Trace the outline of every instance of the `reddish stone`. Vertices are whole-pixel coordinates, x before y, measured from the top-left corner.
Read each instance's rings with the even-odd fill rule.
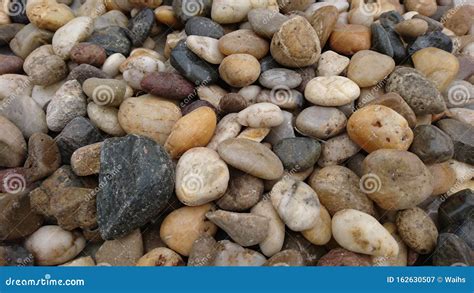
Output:
[[[180,100],[193,96],[195,89],[194,84],[190,82],[182,76],[178,74],[169,72],[155,72],[145,76],[141,83],[141,87],[147,92],[160,97],[173,99]]]
[[[0,75],[7,74],[17,73],[21,73],[23,69],[23,60],[20,58],[16,56],[12,55],[0,55]]]
[[[79,43],[74,46],[71,50],[70,56],[72,61],[78,64],[88,64],[97,67],[101,67],[105,61],[107,57],[105,49],[97,45],[89,43]]]

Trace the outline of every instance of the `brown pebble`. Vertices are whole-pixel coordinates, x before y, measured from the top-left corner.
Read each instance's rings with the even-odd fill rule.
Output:
[[[70,57],[72,61],[78,64],[88,64],[97,67],[99,67],[103,65],[107,57],[105,49],[97,45],[88,43],[79,43],[72,48],[70,53]]]
[[[21,73],[23,69],[23,60],[19,57],[12,55],[6,55],[0,54],[0,75],[14,73]]]

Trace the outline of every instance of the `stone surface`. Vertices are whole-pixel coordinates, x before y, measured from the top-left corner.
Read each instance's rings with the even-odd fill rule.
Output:
[[[22,165],[26,157],[27,151],[27,147],[26,142],[20,129],[19,129],[9,120],[3,116],[0,116],[0,131],[4,134],[0,140],[2,146],[0,154],[0,167],[18,167]]]
[[[155,19],[154,15],[153,10],[147,8],[143,8],[134,16],[130,20],[128,24],[126,32],[134,47],[141,47],[149,35],[151,31],[152,27],[155,23]]]
[[[241,212],[249,209],[259,202],[264,190],[263,180],[237,170],[233,169],[230,172],[230,178],[228,187],[224,194],[216,203],[221,209],[237,212]]]
[[[22,73],[21,72],[23,68],[23,60],[17,56],[3,55],[4,54],[0,55],[0,74],[18,73]]]
[[[431,164],[444,162],[452,158],[454,154],[454,146],[451,138],[437,127],[430,125],[419,125],[414,130],[414,139],[409,151],[414,153],[426,164]]]
[[[411,56],[416,52],[424,48],[432,47],[436,48],[441,49],[447,52],[451,52],[453,48],[453,42],[448,36],[443,33],[439,31],[434,31],[419,37],[412,43],[408,44],[407,49],[407,53]]]
[[[371,266],[370,258],[367,255],[355,253],[345,249],[341,248],[336,248],[331,250],[326,254],[318,261],[318,266]]]
[[[340,55],[333,51],[329,50],[322,53],[320,59],[318,63],[317,72],[318,76],[336,76],[341,74],[347,67],[349,65],[350,59],[342,55]]]
[[[244,87],[253,84],[257,80],[260,75],[260,64],[256,58],[251,55],[247,54],[233,54],[226,57],[222,62],[219,67],[219,72],[220,76],[225,82],[234,87]]]
[[[64,59],[68,59],[70,56],[71,49],[77,44],[89,38],[93,31],[93,19],[89,17],[85,16],[81,16],[73,19],[63,26],[56,31],[53,37],[52,42],[52,47],[55,54]]]
[[[186,256],[190,255],[194,243],[202,234],[206,234],[211,237],[217,232],[217,227],[210,221],[206,217],[206,213],[214,210],[214,204],[205,204],[205,205],[193,207],[183,207],[175,210],[165,217],[160,228],[160,237],[168,247],[182,255]]]
[[[372,202],[362,190],[361,192],[360,184],[361,180],[356,174],[346,167],[340,166],[328,166],[314,172],[309,179],[308,183],[317,193],[322,205],[326,208],[331,215],[334,215],[335,213],[344,209],[351,209],[358,210],[371,215],[375,215],[374,206]]]
[[[390,108],[395,111],[406,119],[411,129],[416,126],[416,115],[410,107],[401,96],[396,93],[388,93],[367,103],[367,105],[382,105]]]
[[[24,71],[30,77],[31,81],[35,84],[44,86],[53,84],[65,78],[68,72],[67,66],[64,60],[60,57],[56,55],[53,50],[53,46],[49,45],[44,45],[39,47],[29,54],[25,59],[23,66]]]
[[[126,29],[118,26],[111,26],[95,31],[92,35],[87,41],[88,42],[103,47],[109,56],[115,53],[120,53],[126,56],[128,56],[130,52],[132,44],[127,36]]]
[[[428,169],[418,157],[412,153],[406,151],[382,149],[374,152],[368,155],[363,162],[362,167],[364,175],[362,180],[365,182],[367,195],[381,207],[386,210],[397,210],[411,208],[419,204],[429,197],[433,190],[433,179],[431,174]]]
[[[413,140],[413,133],[404,117],[393,110],[387,107],[380,105],[370,105],[358,110],[349,118],[347,125],[347,131],[350,138],[362,148],[369,153],[379,149],[389,149],[408,150]]]
[[[283,165],[277,156],[269,149],[262,144],[245,139],[239,138],[235,138],[233,139],[229,139],[224,141],[218,145],[218,152],[222,159],[228,164],[240,170],[262,179],[271,180],[277,179],[281,177],[283,173]]]
[[[188,1],[184,0],[180,0],[176,1],[173,1],[173,9],[178,19],[185,23],[195,17],[208,16],[210,15],[212,3],[214,1],[206,0],[192,0]]]
[[[333,137],[328,140],[322,144],[322,148],[321,155],[318,161],[318,165],[322,167],[334,165],[341,164],[354,155],[360,151],[360,147],[353,141],[350,138],[347,133],[343,133],[343,134]]]
[[[204,60],[212,64],[220,64],[225,57],[226,56],[220,52],[219,47],[219,40],[209,37],[201,36],[197,36],[188,36],[186,39],[186,44],[189,49],[198,56]]]
[[[257,128],[267,127],[269,128],[274,127],[280,125],[283,121],[283,116],[282,112],[279,107],[271,103],[257,103],[246,108],[238,113],[237,120],[241,125],[246,126]]]
[[[343,106],[353,101],[359,97],[360,93],[360,88],[356,83],[346,77],[338,76],[321,76],[313,79],[307,84],[304,95],[307,100],[316,105],[321,106]]]
[[[172,250],[165,247],[159,247],[150,251],[139,259],[136,264],[136,266],[183,266],[184,262],[180,255]]]
[[[352,24],[346,25],[337,26],[333,31],[329,39],[329,44],[332,50],[338,53],[345,55],[352,55],[359,51],[364,50],[368,50],[371,45],[371,32],[369,28],[365,26],[361,25]]]
[[[34,258],[32,254],[26,249],[23,246],[14,244],[4,245],[0,246],[0,266],[30,266],[34,265]]]
[[[135,230],[125,236],[117,239],[105,241],[96,252],[95,257],[97,263],[106,263],[112,266],[133,266],[139,259],[143,254],[143,243],[142,236],[139,230]]]
[[[208,148],[198,147],[186,152],[179,160],[176,169],[176,181],[175,186],[176,190],[176,194],[179,200],[186,205],[191,206],[196,206],[208,203],[221,197],[227,189],[229,180],[229,171],[225,163],[214,150]]]
[[[291,250],[285,250],[278,253],[272,256],[264,265],[265,266],[305,266],[305,263],[302,255],[299,251],[289,249]]]
[[[118,119],[118,109],[113,107],[105,106],[100,106],[94,103],[89,103],[87,107],[87,113],[92,123],[98,128],[102,131],[112,136],[122,136],[126,134],[120,125]]]
[[[2,208],[2,218],[0,218],[0,240],[11,240],[24,238],[38,230],[43,223],[43,217],[34,212],[29,198],[27,194],[21,194],[22,190],[26,189],[26,185],[24,177],[21,177],[21,174],[9,173],[14,175],[2,177],[2,183],[14,188],[14,190],[8,190],[9,193],[2,194],[0,197],[0,208]]]
[[[412,108],[416,115],[435,114],[443,112],[446,108],[443,98],[432,82],[425,77],[418,71],[416,69],[405,67],[397,67],[389,77],[385,86],[386,92],[397,92],[408,104]]]
[[[320,205],[318,196],[314,190],[310,186],[303,182],[290,178],[285,177],[274,185],[270,194],[272,203],[275,209],[284,223],[293,231],[301,231],[313,228],[318,219],[320,211]]]
[[[395,69],[395,63],[393,59],[388,56],[369,50],[362,50],[353,55],[347,69],[347,77],[358,84],[361,87],[368,87],[376,85],[389,75]]]
[[[188,36],[194,35],[201,36],[209,37],[217,39],[221,38],[224,34],[224,30],[222,26],[208,18],[199,16],[194,16],[189,19],[186,23],[185,27],[185,31]]]
[[[315,30],[319,38],[321,47],[324,47],[326,43],[336,24],[338,18],[338,14],[337,8],[332,5],[328,5],[318,9],[307,18]]]
[[[454,265],[461,266],[472,266],[474,262],[472,259],[472,251],[466,243],[460,238],[456,235],[451,233],[440,233],[438,240],[438,244],[436,249],[433,255],[433,265],[438,266],[450,266]]]
[[[91,65],[87,64],[82,64],[78,66],[73,68],[70,72],[66,79],[69,80],[76,80],[82,85],[87,79],[94,78],[104,79],[109,78],[106,73],[99,69]]]
[[[252,29],[259,35],[267,38],[271,39],[274,35],[288,18],[288,17],[276,11],[270,9],[262,8],[253,8],[248,14],[248,20]]]
[[[261,85],[267,88],[272,89],[276,87],[282,87],[295,88],[297,87],[302,83],[302,76],[295,71],[282,68],[274,68],[276,69],[271,69],[264,72],[260,75],[259,82]]]
[[[61,27],[74,18],[74,14],[71,8],[64,4],[58,3],[54,0],[49,0],[47,1],[35,1],[29,5],[26,6],[26,13],[29,20],[35,25],[39,28],[49,30],[54,32]]]
[[[251,209],[251,213],[265,217],[269,220],[268,234],[266,238],[259,244],[260,250],[267,256],[271,256],[279,252],[282,248],[284,242],[285,236],[285,225],[280,218],[277,211],[274,208],[270,199],[266,198],[257,204]]]
[[[214,262],[217,253],[216,248],[216,242],[214,238],[205,233],[199,236],[194,242],[191,249],[189,254],[187,266],[211,266]]]
[[[216,266],[261,266],[266,262],[266,258],[260,253],[256,251],[249,249],[244,248],[241,246],[227,240],[222,240],[224,241],[219,241],[216,245],[216,249],[217,253],[213,265]]]
[[[113,239],[127,234],[134,229],[141,226],[158,215],[166,205],[172,194],[174,182],[174,169],[171,160],[165,150],[150,139],[134,135],[129,135],[122,138],[114,138],[104,141],[101,152],[101,165],[98,183],[104,185],[97,195],[97,213],[99,228],[103,239]]]
[[[221,53],[225,55],[240,54],[248,54],[253,56],[258,59],[265,57],[269,51],[270,47],[268,41],[262,38],[255,33],[251,30],[247,29],[241,29],[229,33],[220,38],[218,42],[218,48]]]
[[[39,180],[49,176],[61,166],[61,159],[59,149],[55,141],[48,135],[41,133],[35,133],[29,138],[28,145],[28,156],[23,167],[27,168],[26,173],[30,180],[33,181]],[[11,153],[9,153],[10,157]]]
[[[0,105],[0,114],[18,127],[26,138],[28,138],[36,132],[46,133],[48,128],[46,122],[46,116],[43,110],[39,106],[31,97],[22,95],[13,95],[8,98],[3,100]]]
[[[398,255],[399,249],[397,242],[383,226],[373,217],[365,213],[351,209],[348,209],[337,212],[332,219],[332,226],[333,236],[337,242],[339,244],[344,248],[357,253],[369,254],[369,255],[390,257]]]
[[[72,154],[71,159],[71,167],[74,173],[79,176],[87,176],[95,174],[99,174],[100,168],[100,153],[103,143],[99,142],[79,148]]]
[[[469,221],[472,217],[472,212],[474,209],[474,195],[472,189],[465,189],[460,191],[453,194],[440,204],[438,212],[438,222],[441,228],[443,229],[451,225],[459,226],[463,223]]]
[[[326,208],[322,204],[320,211],[319,218],[316,224],[310,229],[302,231],[302,235],[310,242],[315,245],[324,245],[328,243],[331,239],[332,235],[331,224],[331,217],[329,213]]]
[[[273,150],[280,159],[282,161],[283,165],[286,170],[297,170],[299,171],[308,169],[314,166],[318,159],[321,151],[321,146],[316,140],[309,138],[299,137],[301,138],[287,138],[282,140],[277,144],[273,148]]]
[[[78,43],[72,47],[70,53],[70,57],[72,61],[78,64],[87,64],[98,67],[102,66],[106,60],[107,57],[105,49],[99,46],[94,44],[84,43]]]

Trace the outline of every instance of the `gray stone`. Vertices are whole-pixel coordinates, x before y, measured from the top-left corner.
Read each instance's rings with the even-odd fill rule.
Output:
[[[297,172],[305,170],[310,168],[314,166],[319,158],[321,151],[321,145],[315,140],[311,138],[301,137],[294,138],[287,138],[282,140],[274,146],[273,150],[282,162],[286,170],[296,170]]]
[[[474,164],[474,128],[470,125],[466,123],[452,119],[443,119],[438,122],[437,126],[449,136],[452,140],[454,144],[454,159],[463,162],[470,164]]]
[[[444,162],[452,158],[454,154],[454,146],[451,138],[437,127],[430,125],[420,125],[414,129],[414,137],[413,142],[409,150],[414,153],[426,164],[432,164]]]

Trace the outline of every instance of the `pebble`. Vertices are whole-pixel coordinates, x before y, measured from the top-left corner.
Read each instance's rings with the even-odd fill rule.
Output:
[[[20,129],[19,129],[9,120],[3,116],[0,116],[0,128],[2,133],[7,134],[1,137],[1,141],[2,149],[6,150],[0,153],[0,167],[17,167],[21,166],[24,161],[26,157],[27,151],[27,147],[26,142]]]
[[[425,34],[428,30],[428,24],[425,20],[421,19],[413,18],[411,19],[405,20],[397,24],[395,27],[396,32],[402,36],[403,37],[410,39],[416,38],[420,36]]]
[[[300,251],[289,249],[280,252],[272,256],[264,265],[265,266],[305,266],[305,264],[304,259]]]
[[[262,180],[253,176],[234,169],[230,170],[230,178],[227,189],[222,197],[215,203],[222,209],[235,212],[241,212],[250,209],[260,201],[264,190],[264,184]]]
[[[44,266],[62,264],[73,259],[75,257],[82,251],[86,243],[84,237],[78,232],[71,232],[64,230],[58,226],[50,225],[46,225],[37,230],[37,231],[28,237],[25,242],[25,248],[32,253],[36,264]]]
[[[271,256],[277,253],[282,249],[285,237],[285,225],[280,218],[277,212],[274,208],[271,201],[267,198],[262,200],[251,209],[251,214],[259,215],[265,217],[269,220],[268,233],[265,239],[259,243],[259,247],[263,254],[267,256]]]
[[[390,28],[386,30],[381,24],[377,23],[370,24],[371,34],[371,49],[382,54],[386,55],[390,57],[394,57],[395,53],[394,51],[394,47],[391,43],[396,43],[401,46],[404,52],[404,48],[399,39],[394,36],[393,32]],[[400,46],[395,46],[395,49],[399,47]]]
[[[0,55],[0,74],[2,74],[21,73],[23,68],[23,60],[17,56],[5,55],[1,54],[3,55]]]
[[[48,104],[46,114],[46,120],[48,127],[51,131],[59,132],[72,120],[77,117],[86,115],[87,111],[86,99],[82,91],[81,85],[75,80],[71,80],[64,83],[58,90],[53,97],[50,103]]]
[[[164,145],[175,124],[181,117],[181,112],[175,104],[167,101],[162,101],[158,99],[149,97],[139,97],[137,98],[126,99],[121,105],[118,114],[118,120],[120,125],[126,133],[142,135],[151,138],[160,144]]]
[[[454,146],[450,137],[438,128],[432,125],[419,125],[414,130],[414,139],[410,149],[410,151],[417,155],[425,164],[432,164],[445,162],[453,157],[454,153]]]
[[[395,63],[393,59],[383,54],[368,50],[362,50],[353,55],[347,69],[347,77],[358,84],[361,87],[368,87],[376,85],[388,76],[395,68]]]
[[[261,72],[260,69],[260,64],[256,58],[251,55],[247,54],[233,54],[223,59],[223,60],[219,67],[219,72],[220,76],[225,82],[234,87],[244,87],[253,84],[259,77]]]
[[[450,137],[453,142],[454,146],[454,159],[469,164],[474,164],[474,157],[472,156],[474,145],[474,129],[471,125],[452,119],[442,119],[436,124],[440,129]]]
[[[262,144],[247,139],[237,138],[227,139],[218,145],[218,152],[222,159],[228,164],[238,169],[256,177],[267,180],[272,180],[279,179],[283,173],[283,165],[277,156],[269,149]]]
[[[105,106],[101,106],[94,103],[89,103],[87,106],[87,114],[92,123],[99,129],[109,135],[114,136],[124,136],[126,133],[122,128],[119,123],[118,118],[118,109],[113,107]]]
[[[36,181],[47,177],[54,173],[61,165],[61,159],[58,146],[52,138],[46,134],[38,132],[30,136],[28,143],[28,156],[24,166],[26,168],[25,172],[31,181]]]
[[[93,78],[106,79],[109,77],[103,71],[95,67],[88,64],[82,64],[78,66],[73,68],[70,72],[66,79],[67,80],[77,80],[81,85],[88,79]]]
[[[318,159],[321,151],[321,146],[316,140],[309,138],[301,137],[296,138],[289,138],[283,139],[277,144],[273,148],[273,150],[280,159],[282,161],[283,165],[286,170],[306,170],[314,166]]]
[[[316,32],[319,38],[322,49],[325,45],[335,27],[338,17],[338,11],[336,7],[332,5],[328,5],[320,8],[315,11],[311,15],[307,15],[308,20]]]
[[[438,48],[447,52],[451,52],[453,48],[453,43],[451,39],[443,33],[439,31],[434,31],[418,37],[415,41],[407,45],[407,51],[408,55],[412,55],[416,52],[422,49],[430,47]]]
[[[410,128],[414,128],[416,125],[416,115],[410,107],[401,96],[396,93],[392,92],[393,93],[388,93],[367,103],[367,105],[381,105],[390,108],[395,111],[406,119]]]
[[[257,103],[246,108],[238,113],[237,120],[241,125],[246,126],[257,128],[267,127],[269,128],[281,125],[284,119],[282,112],[279,107],[271,103]]]
[[[319,217],[317,223],[311,229],[305,230],[301,232],[304,237],[314,245],[326,245],[330,241],[332,236],[331,223],[331,217],[329,213],[325,207],[322,204],[321,207]]]
[[[412,108],[416,115],[435,114],[443,112],[446,108],[443,97],[436,88],[434,83],[429,80],[418,71],[416,69],[405,67],[396,67],[395,69],[389,77],[386,83],[385,88],[386,92],[394,92],[400,95],[408,104]]]
[[[171,99],[181,100],[191,96],[194,94],[195,89],[193,84],[178,74],[170,72],[153,72],[145,76],[141,83],[141,87],[146,91],[154,95]]]
[[[334,215],[339,211],[346,209],[358,210],[371,215],[375,215],[374,205],[370,199],[361,191],[360,184],[360,178],[348,168],[341,166],[328,166],[314,172],[309,179],[309,184],[317,193],[322,205],[326,208],[330,215]]]
[[[390,108],[380,105],[370,105],[358,110],[349,118],[347,125],[347,131],[350,138],[362,148],[369,153],[379,149],[387,149],[408,150],[413,140],[413,133],[409,126],[407,121],[399,114]]]
[[[444,100],[448,108],[465,107],[474,104],[474,86],[468,82],[463,80],[456,80],[447,87],[443,93]]]
[[[274,185],[270,194],[272,203],[275,209],[284,223],[293,231],[301,231],[313,228],[318,219],[320,211],[320,205],[318,196],[314,190],[310,186],[303,182],[290,178],[285,177]]]
[[[176,16],[184,23],[196,17],[205,16],[209,16],[210,14],[213,1],[207,0],[178,0],[173,2],[173,9]]]
[[[435,225],[429,216],[421,209],[417,207],[404,210],[397,213],[396,223],[398,232],[403,240],[404,243],[416,252],[422,254],[428,254],[434,251],[437,241],[438,235],[438,231]]]
[[[0,26],[0,45],[3,46],[8,45],[12,39],[14,39],[16,35],[19,31],[25,27],[25,25],[18,23],[11,23],[9,24],[4,24]],[[52,37],[52,33],[50,33],[51,35]],[[30,26],[31,27],[35,25]]]
[[[322,144],[322,148],[320,157],[318,161],[318,165],[322,167],[336,165],[341,164],[359,152],[360,148],[355,142],[351,140],[347,133],[343,133],[343,134],[333,137],[328,140]]]
[[[94,19],[94,31],[98,31],[104,29],[108,27],[115,26],[126,28],[128,24],[128,19],[126,15],[121,11],[117,10],[111,10],[99,16]]]
[[[473,199],[474,197],[473,191],[470,189],[464,189],[449,196],[445,201],[440,204],[438,211],[438,221],[440,228],[444,230],[446,228],[452,225],[454,225],[458,227],[473,218],[470,215],[474,209]]]
[[[86,42],[100,46],[106,50],[108,56],[109,56],[115,53],[120,53],[125,56],[128,56],[131,50],[132,43],[128,38],[126,29],[122,27],[118,26],[110,26],[105,28],[94,31],[93,35]]]
[[[346,209],[338,212],[332,217],[332,226],[333,236],[337,243],[346,249],[354,252],[377,256],[393,257],[399,254],[399,247],[396,241],[391,235],[375,218],[368,214],[352,209]]]
[[[79,148],[72,154],[71,159],[71,167],[74,173],[79,176],[87,176],[95,174],[99,174],[100,168],[100,154],[103,143],[99,142]]]
[[[433,190],[433,179],[429,170],[415,154],[406,151],[385,149],[381,149],[371,153],[367,156],[363,162],[362,167],[364,175],[362,181],[366,194],[382,208],[386,210],[400,210],[414,207],[422,202],[430,196]]]
[[[242,127],[237,120],[238,117],[236,113],[232,113],[223,117],[219,122],[216,128],[215,133],[213,137],[207,146],[207,147],[211,149],[216,150],[220,143],[228,139],[235,138],[240,132]]]
[[[276,87],[286,87],[290,89],[298,87],[302,83],[302,78],[300,74],[294,71],[283,68],[277,68],[271,69],[266,71],[261,74],[259,79],[259,83],[263,86],[270,89],[274,89]]]
[[[450,166],[449,161],[447,162],[435,164],[428,166],[428,167],[433,177],[438,179],[434,181],[434,186],[432,195],[434,196],[441,195],[448,192],[452,188],[456,182],[456,175],[454,171]]]
[[[319,106],[342,106],[352,102],[358,98],[360,94],[360,88],[356,83],[346,77],[338,76],[321,76],[313,79],[307,84],[304,95],[307,100],[312,103]]]
[[[84,267],[95,266],[96,264],[94,260],[91,256],[87,256],[85,257],[80,257],[70,261],[60,266],[82,267]]]
[[[30,78],[26,76],[18,74],[5,74],[0,76],[0,98],[4,108],[8,102],[16,96],[21,95],[27,96],[31,96],[34,85],[32,83]]]
[[[101,141],[103,139],[98,129],[87,119],[81,116],[74,119],[66,125],[59,135],[55,139],[57,144],[60,150],[62,163],[67,165],[70,161],[70,158],[74,151],[81,147],[88,145]]]
[[[242,21],[246,18],[249,11],[253,8],[251,0],[243,0],[238,2],[226,0],[217,0],[212,2],[211,16],[214,21],[220,24],[228,24],[237,23]]]
[[[404,44],[397,32],[394,29],[390,28],[386,28],[387,34],[390,41],[390,44],[393,50],[393,57],[397,64],[401,64],[405,62],[409,57],[409,54],[408,54]]]
[[[410,11],[416,11],[422,15],[427,16],[431,16],[436,13],[437,5],[437,4],[436,0],[407,0],[404,4],[407,10]]]
[[[199,16],[192,16],[186,23],[185,27],[185,31],[188,36],[194,35],[208,37],[212,38],[219,39],[224,35],[224,30],[222,26],[208,18]]]
[[[56,0],[48,0],[46,1],[36,1],[26,6],[26,13],[29,20],[36,26],[41,29],[45,29],[54,32],[74,18],[74,14],[71,8],[66,5],[58,3]]]
[[[364,266],[371,266],[370,258],[364,254],[360,254],[341,248],[336,248],[331,250],[320,259],[317,264],[319,266],[351,266],[355,267]]]
[[[329,39],[329,44],[332,50],[338,53],[345,55],[352,55],[359,51],[364,50],[370,49],[371,45],[371,32],[369,28],[362,25],[351,24],[347,25],[343,25],[335,27]]]
[[[188,49],[201,58],[206,61],[212,64],[220,64],[225,57],[219,50],[219,40],[209,37],[192,35],[187,37],[186,42]]]
[[[452,118],[461,122],[463,122],[472,126],[474,126],[474,110],[469,109],[465,108],[450,108],[447,114],[447,117]]]
[[[266,38],[271,39],[283,24],[283,23],[289,19],[287,16],[280,13],[276,11],[271,9],[261,8],[256,8],[251,10],[248,14],[248,19],[249,23],[255,33],[261,36]]]
[[[228,93],[222,97],[219,103],[219,110],[224,113],[237,113],[243,110],[247,107],[249,103],[247,101],[243,96],[237,93]]]
[[[335,52],[330,50],[328,50],[321,54],[320,61],[319,59],[317,70],[317,76],[337,76],[344,72],[350,63],[350,59]]]
[[[95,257],[97,263],[106,263],[112,266],[130,266],[134,265],[140,258],[143,254],[143,243],[142,236],[138,228],[127,235],[114,240],[108,240],[104,242],[96,252]]]
[[[97,195],[97,218],[101,236],[107,240],[123,236],[157,216],[166,205],[172,194],[174,182],[174,169],[171,159],[162,146],[149,139],[135,135],[128,135],[121,138],[113,138],[105,140],[101,150],[99,184],[104,186]],[[137,195],[130,198],[130,194]]]
[[[302,255],[306,266],[316,266],[318,260],[327,252],[326,248],[319,246],[312,245],[309,241],[304,238],[301,233],[297,233],[292,231],[287,231],[288,235],[285,239],[283,250],[292,249],[299,251]]]
[[[262,266],[266,262],[266,258],[260,253],[256,251],[249,249],[244,248],[241,246],[227,240],[217,242],[217,253],[213,265],[216,266],[226,266],[224,267],[233,266]],[[216,3],[217,1],[213,2]]]
[[[170,63],[174,68],[186,78],[197,85],[205,83],[206,84],[211,84],[216,82],[218,78],[218,74],[213,67],[203,60],[201,59],[190,50],[186,47],[186,42],[180,41],[175,48],[171,51]]]
[[[143,44],[150,34],[152,27],[155,23],[155,19],[154,14],[152,9],[147,8],[143,8],[134,16],[130,20],[128,24],[126,32],[134,47],[138,47],[143,45]]]
[[[24,59],[32,52],[39,47],[45,44],[51,43],[53,37],[53,33],[47,30],[37,28],[36,26],[30,23],[19,30],[10,41],[10,47],[13,52],[16,55]]]
[[[265,57],[269,51],[270,47],[268,41],[260,37],[255,33],[251,30],[247,29],[240,29],[227,34],[219,39],[218,44],[218,48],[222,54],[226,55],[239,54],[248,54],[253,56],[258,59]]]
[[[472,266],[474,263],[472,259],[472,251],[466,243],[461,238],[454,234],[450,233],[441,233],[438,238],[438,243],[437,247],[432,256],[433,260],[433,265],[438,266],[454,266],[452,265]]]
[[[22,181],[23,175],[13,172],[9,175],[11,176],[2,174],[2,183],[8,184],[16,190],[11,190],[9,191],[13,193],[3,193],[0,199],[0,205],[2,208],[2,217],[0,220],[0,238],[2,241],[6,241],[24,238],[38,230],[43,223],[43,216],[34,213],[30,204],[30,200],[27,192],[22,194],[21,188],[25,189],[25,184],[15,185],[15,182]]]
[[[144,255],[137,261],[136,266],[183,266],[184,262],[180,255],[172,250],[165,247],[159,247],[150,251]]]
[[[189,256],[192,250],[193,244],[203,233],[213,237],[217,230],[217,227],[210,221],[206,218],[206,214],[214,210],[214,204],[204,204],[206,205],[191,207],[183,207],[175,210],[166,216],[161,224],[160,231],[160,237],[169,248],[184,256]]]
[[[24,70],[34,84],[46,86],[53,84],[65,78],[68,73],[67,65],[63,59],[55,54],[51,45],[44,45],[31,52],[26,58],[23,65]]]
[[[39,132],[43,133],[47,133],[48,129],[46,122],[46,116],[43,110],[39,106],[31,97],[23,95],[14,95],[2,101],[0,105],[0,114],[18,127],[26,138],[28,138],[35,133]]]
[[[293,126],[293,122],[294,118],[292,113],[286,111],[282,111],[283,117],[284,117],[284,121],[278,126],[271,128],[270,133],[266,136],[265,141],[266,141],[273,145],[277,144],[279,141],[285,138],[290,138],[295,137],[294,127]]]
[[[470,5],[452,8],[446,11],[442,18],[444,20],[443,25],[448,29],[455,33],[456,35],[460,36],[464,35],[468,33],[472,24],[472,20],[471,16],[474,11]]]
[[[52,41],[52,45],[54,53],[60,57],[67,60],[70,56],[71,49],[77,44],[89,38],[93,31],[93,19],[89,17],[85,16],[81,16],[73,19],[63,26],[56,31],[53,37]]]
[[[173,127],[170,134],[165,143],[165,148],[172,158],[180,157],[183,153],[192,148],[206,146],[210,141],[214,133],[216,127],[217,119],[215,112],[210,107],[201,107],[197,109],[179,119]]]
[[[311,26],[311,25],[304,17],[296,16],[283,23],[279,30],[273,36],[270,48],[273,58],[279,63],[288,67],[303,67],[312,65],[317,62],[321,54],[321,47],[317,33]]]
[[[97,45],[88,43],[78,43],[71,48],[70,53],[71,62],[72,61],[78,64],[88,64],[97,67],[101,67],[105,62],[107,57],[105,49]]]
[[[125,97],[127,88],[127,84],[121,80],[111,79],[89,78],[82,83],[82,89],[87,96],[97,105],[102,106],[111,106],[116,107],[120,106],[123,101]]]
[[[258,103],[271,103],[283,109],[288,110],[296,110],[300,108],[303,104],[304,100],[302,93],[298,91],[293,89],[289,89],[287,86],[280,85],[270,90],[265,89],[260,92],[256,98]]]
[[[196,206],[208,203],[221,197],[227,190],[230,174],[227,166],[215,151],[204,147],[196,147],[186,152],[179,160],[176,169],[176,178],[175,185],[177,198],[184,204],[188,206]]]

